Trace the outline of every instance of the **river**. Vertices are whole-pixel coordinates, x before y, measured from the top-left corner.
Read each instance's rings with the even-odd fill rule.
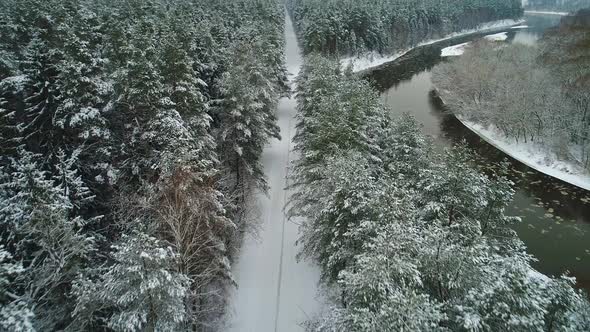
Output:
[[[556,276],[568,272],[577,278],[579,285],[590,292],[590,192],[578,188],[538,172],[511,158],[484,141],[474,134],[447,112],[432,92],[431,69],[443,60],[440,56],[441,49],[449,46],[466,42],[493,33],[507,31],[510,38],[505,42],[535,44],[546,29],[559,23],[560,17],[553,15],[535,15],[525,15],[527,29],[501,29],[486,33],[477,33],[417,48],[393,62],[384,65],[364,74],[381,91],[383,100],[389,105],[394,115],[410,112],[422,125],[424,133],[432,137],[436,145],[442,148],[464,140],[481,156],[475,162],[487,169],[492,169],[507,157],[510,163],[510,178],[515,184],[516,194],[506,213],[522,217],[522,223],[513,226],[528,248],[528,252],[539,260],[533,266],[544,274]]]

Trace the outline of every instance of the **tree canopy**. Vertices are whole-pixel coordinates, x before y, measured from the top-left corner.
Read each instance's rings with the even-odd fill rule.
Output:
[[[484,22],[497,20],[518,18],[522,15],[521,0],[409,0],[288,0],[288,5],[305,53],[320,52],[337,55],[362,53],[367,51],[386,52],[392,53],[413,46],[428,39],[441,38],[451,33],[466,29],[472,29]]]
[[[247,220],[244,216],[246,197],[266,187],[260,160],[263,145],[270,139],[280,137],[274,113],[278,98],[287,92],[283,52],[284,9],[278,1],[238,0],[107,0],[7,0],[0,3],[0,230],[1,330],[39,331],[112,329],[117,331],[180,330],[213,325],[223,312],[223,290],[235,283],[231,275],[231,255]]]

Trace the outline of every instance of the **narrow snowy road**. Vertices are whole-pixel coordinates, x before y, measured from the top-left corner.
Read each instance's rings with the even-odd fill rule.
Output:
[[[258,197],[258,207],[262,220],[261,231],[257,239],[247,235],[238,261],[234,268],[234,273],[238,286],[230,301],[228,331],[251,332],[287,332],[302,331],[301,323],[321,307],[316,299],[319,270],[309,262],[298,263],[295,258],[298,250],[295,244],[298,237],[298,226],[287,220],[283,208],[289,194],[286,190],[289,162],[291,158],[292,140],[294,133],[296,106],[296,100],[285,98],[280,101],[278,108],[278,121],[281,129],[282,141],[274,140],[266,149],[263,155],[263,161],[270,188],[269,195]],[[286,59],[287,67],[293,78],[298,73],[302,60],[290,18],[286,14]]]

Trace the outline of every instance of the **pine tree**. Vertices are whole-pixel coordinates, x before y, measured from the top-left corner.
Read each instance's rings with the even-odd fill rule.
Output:
[[[442,323],[446,318],[443,304],[421,290],[423,285],[419,252],[424,244],[421,230],[413,225],[410,220],[402,220],[407,216],[401,208],[396,213],[400,219],[389,220],[380,226],[376,222],[372,227],[375,235],[364,246],[364,252],[355,257],[355,262],[340,274],[338,285],[342,291],[342,307],[333,308],[318,324],[317,331],[398,331],[404,330],[421,331],[443,331]]]
[[[112,134],[107,122],[108,103],[112,89],[111,83],[107,83],[106,70],[107,60],[103,58],[98,48],[104,38],[100,30],[101,26],[95,14],[83,8],[78,8],[73,15],[57,28],[58,37],[64,49],[64,58],[56,65],[58,73],[56,80],[57,89],[60,93],[57,106],[53,120],[53,125],[61,131],[64,138],[64,148],[70,152],[77,148],[81,151],[80,158],[84,160],[84,164],[88,164],[84,170],[88,178],[93,178],[97,176],[106,177],[105,170],[100,170],[99,164],[107,162],[110,158]]]
[[[34,331],[32,320],[34,319],[34,315],[32,311],[27,305],[15,292],[18,288],[15,279],[24,272],[22,265],[13,261],[12,255],[5,250],[3,246],[0,246],[0,331],[6,331],[25,332]]]
[[[316,258],[323,268],[322,278],[329,282],[335,282],[338,278],[339,273],[348,265],[352,263],[354,257],[358,254],[364,240],[364,234],[357,231],[364,222],[375,222],[379,213],[375,208],[376,201],[380,199],[384,185],[374,168],[367,159],[358,153],[350,153],[328,159],[325,164],[314,173],[317,179],[312,190],[303,190],[292,198],[297,199],[292,206],[291,215],[305,216],[307,220],[302,227],[302,254],[308,257]]]
[[[260,159],[265,144],[272,138],[280,139],[280,129],[276,123],[276,110],[278,93],[276,82],[269,78],[268,69],[263,62],[259,60],[258,55],[260,48],[256,47],[259,41],[255,39],[246,41],[238,41],[233,47],[233,65],[223,76],[220,83],[222,93],[224,97],[219,110],[221,119],[220,145],[223,161],[235,174],[235,187],[242,192],[242,197],[252,186],[266,190],[266,183]]]
[[[217,162],[214,139],[210,133],[212,119],[208,112],[209,104],[202,92],[208,85],[199,77],[193,61],[189,56],[186,50],[189,46],[177,47],[183,42],[175,32],[165,30],[169,35],[165,37],[162,53],[161,69],[164,87],[179,116],[185,124],[183,126],[187,127],[188,141],[182,142],[185,150],[192,149],[192,156],[185,158],[185,162],[191,162],[198,165],[201,170],[213,167]]]
[[[101,289],[98,295],[103,302],[113,307],[114,313],[108,320],[108,327],[116,331],[180,331],[187,322],[186,300],[190,283],[190,279],[184,274],[177,272],[176,264],[177,254],[169,247],[162,246],[158,240],[141,233],[136,234],[123,236],[121,243],[113,247],[115,251],[113,257],[115,264],[104,277],[101,285]]]
[[[68,196],[72,193],[82,193],[86,191],[75,178],[71,179],[73,172],[64,173],[65,177],[58,182],[50,178],[46,172],[41,170],[37,161],[41,156],[21,150],[19,159],[13,159],[11,165],[0,178],[6,179],[0,186],[0,206],[4,207],[0,216],[0,222],[5,230],[4,237],[22,260],[25,272],[19,280],[24,291],[23,297],[27,302],[34,303],[35,327],[42,330],[52,330],[67,322],[71,305],[68,300],[70,284],[83,269],[86,261],[94,248],[94,239],[80,231],[88,222],[78,216],[72,216],[73,205]]]
[[[158,69],[158,50],[152,39],[154,35],[154,24],[147,16],[134,26],[128,29],[133,38],[121,51],[123,58],[117,60],[124,64],[114,74],[115,108],[112,120],[118,125],[114,129],[120,140],[115,143],[121,146],[117,154],[123,160],[121,166],[127,179],[152,179],[157,176],[159,151],[162,147],[152,140],[158,139],[160,132],[155,132],[147,126],[158,117],[174,116],[174,105],[165,93],[162,83],[162,78]]]
[[[23,73],[27,76],[25,88],[24,112],[17,114],[18,120],[22,122],[20,129],[28,150],[40,153],[46,153],[51,154],[57,152],[57,147],[62,145],[63,137],[59,131],[55,130],[53,121],[58,103],[60,92],[56,83],[57,76],[59,72],[57,65],[63,58],[62,51],[56,46],[55,23],[51,17],[41,16],[38,29],[34,32],[32,40],[27,46],[25,56]]]

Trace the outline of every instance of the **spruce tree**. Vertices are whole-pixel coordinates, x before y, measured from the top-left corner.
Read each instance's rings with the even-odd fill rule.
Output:
[[[112,248],[116,250],[113,256],[115,264],[103,278],[98,295],[101,301],[113,308],[113,314],[108,320],[108,327],[116,331],[177,331],[182,329],[187,322],[186,300],[190,283],[190,279],[184,274],[177,272],[175,264],[178,255],[169,247],[162,246],[160,242],[154,238],[141,233],[136,233],[132,235],[125,235],[120,243]]]

